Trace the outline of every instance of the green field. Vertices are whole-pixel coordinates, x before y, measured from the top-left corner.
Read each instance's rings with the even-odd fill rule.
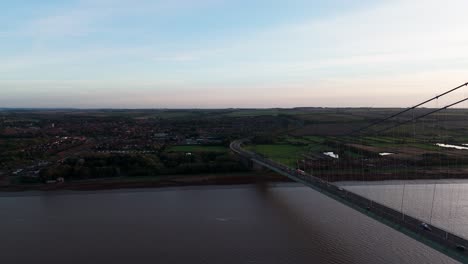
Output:
[[[323,152],[334,150],[326,144],[326,138],[321,136],[310,136],[296,137],[289,135],[284,135],[275,139],[273,144],[264,144],[250,145],[246,147],[247,149],[257,153],[276,161],[289,166],[295,167],[297,160],[303,160],[305,155],[322,155]]]
[[[308,136],[298,137],[288,136],[290,135],[279,138],[276,142],[277,144],[281,144],[288,145],[288,144],[297,145],[318,144],[323,144],[325,140],[325,137],[315,136]]]
[[[251,145],[246,147],[247,149],[253,151],[269,158],[276,161],[289,166],[295,166],[297,160],[302,159],[302,154],[306,154],[309,148],[306,146],[284,145]]]
[[[324,137],[316,136],[304,136],[303,138],[307,139],[310,143],[316,143],[320,144],[324,143],[325,139]]]
[[[356,141],[356,143],[370,146],[383,148],[394,147],[407,147],[418,148],[423,150],[434,151],[440,150],[440,147],[436,146],[434,142],[430,143],[419,140],[419,141],[413,138],[409,137],[397,137],[393,138],[389,137],[363,137]]]
[[[173,146],[168,149],[169,152],[217,152],[219,153],[228,151],[228,148],[223,146],[213,146],[193,145],[181,145],[179,146]]]

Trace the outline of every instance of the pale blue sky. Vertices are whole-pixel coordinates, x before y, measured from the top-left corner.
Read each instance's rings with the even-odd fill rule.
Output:
[[[243,107],[346,106],[406,106],[426,97],[468,81],[468,19],[464,16],[468,6],[467,0],[449,0],[442,3],[435,0],[378,0],[371,1],[331,0],[325,1],[307,0],[274,1],[172,0],[168,1],[132,0],[81,0],[69,1],[47,0],[0,1],[0,107],[64,107],[193,108]]]

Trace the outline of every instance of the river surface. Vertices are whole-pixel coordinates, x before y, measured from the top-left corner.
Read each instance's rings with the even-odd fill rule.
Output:
[[[371,182],[356,182],[340,183],[344,188],[355,193],[417,218],[455,234],[468,239],[468,180],[414,180],[412,181],[393,181]]]
[[[0,194],[0,264],[16,263],[195,263],[263,263],[267,264],[284,263],[413,263],[457,263],[447,257],[408,237],[306,187],[294,184],[282,184],[268,187],[252,185],[221,187],[203,187],[87,192],[73,192]]]

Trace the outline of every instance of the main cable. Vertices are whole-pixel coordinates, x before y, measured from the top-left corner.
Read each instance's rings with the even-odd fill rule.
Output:
[[[346,135],[352,135],[368,129],[369,128],[382,123],[388,120],[408,112],[416,108],[426,104],[437,99],[453,92],[465,86],[468,86],[468,82],[467,82],[463,84],[443,93],[436,96],[416,105],[399,112],[380,120],[374,122],[362,128],[360,128],[350,132],[350,133]]]
[[[373,133],[379,133],[398,127],[425,117],[430,115],[447,109],[458,104],[468,101],[468,97],[464,99],[448,105],[429,112],[427,113],[412,119],[397,123],[396,125],[379,130]]]

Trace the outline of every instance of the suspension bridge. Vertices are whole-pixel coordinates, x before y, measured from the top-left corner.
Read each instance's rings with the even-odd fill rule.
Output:
[[[426,119],[468,101],[468,97],[455,100],[441,106],[439,100],[468,86],[468,82],[461,85],[418,104],[385,117],[372,121],[368,124],[338,136],[331,137],[327,143],[335,149],[328,158],[311,158],[305,154],[304,159],[296,162],[296,166],[286,165],[255,152],[248,150],[243,146],[250,144],[250,139],[234,140],[230,145],[231,150],[250,166],[262,167],[271,170],[322,193],[443,253],[463,263],[468,263],[468,241],[466,235],[456,233],[453,226],[433,223],[437,187],[439,183],[435,180],[432,184],[432,197],[423,197],[424,201],[431,201],[427,215],[408,210],[408,200],[415,198],[417,191],[409,187],[411,180],[418,179],[439,179],[467,178],[468,172],[463,155],[443,152],[441,147],[447,147],[461,151],[468,151],[468,144],[462,144],[442,126],[443,114],[432,120]],[[381,196],[387,195],[384,187],[372,193],[347,187],[339,183],[343,180],[351,180],[363,183],[388,180],[403,180],[402,191],[393,194],[396,203],[388,204]],[[366,146],[366,140],[371,137],[383,136],[392,138],[394,145],[391,152],[381,153],[372,147]],[[438,203],[448,202],[448,220],[455,217],[457,209],[464,207],[460,200],[460,192],[464,191],[459,189],[457,195],[451,195]],[[410,143],[414,145],[425,145],[426,151],[417,153],[414,148],[408,147]],[[432,102],[436,102],[437,107],[423,108]],[[379,187],[376,185],[368,185],[367,190]],[[404,148],[399,154],[394,150]],[[468,118],[463,124],[468,125]],[[460,225],[465,224],[462,218]],[[452,146],[450,140],[455,142]],[[456,183],[451,185],[456,188]]]

